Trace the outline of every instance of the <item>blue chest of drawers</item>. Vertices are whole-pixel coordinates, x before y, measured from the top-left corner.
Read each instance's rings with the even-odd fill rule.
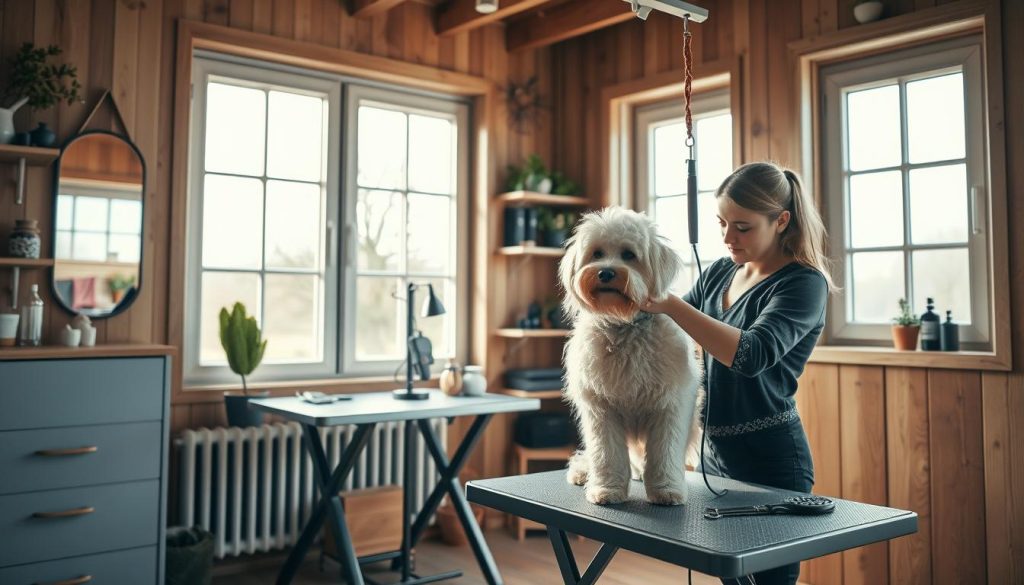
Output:
[[[14,585],[55,582],[86,583],[162,584],[164,580],[164,554],[169,416],[170,357],[162,354],[137,357],[105,357],[74,359],[0,359],[0,536],[0,583]]]

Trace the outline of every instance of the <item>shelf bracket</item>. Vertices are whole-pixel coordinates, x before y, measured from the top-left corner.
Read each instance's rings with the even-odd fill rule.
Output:
[[[26,169],[26,159],[22,157],[18,159],[17,177],[16,204],[18,205],[22,205],[24,200],[24,189]]]

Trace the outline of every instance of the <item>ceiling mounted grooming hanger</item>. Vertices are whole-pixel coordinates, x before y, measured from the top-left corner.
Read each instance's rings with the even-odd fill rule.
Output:
[[[709,14],[708,10],[687,2],[680,0],[623,0],[630,4],[633,12],[642,20],[646,20],[652,10],[657,10],[661,12],[681,18],[688,18],[694,22],[700,23],[706,21]]]

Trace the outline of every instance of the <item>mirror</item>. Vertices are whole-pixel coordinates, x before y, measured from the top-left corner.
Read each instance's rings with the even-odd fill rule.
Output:
[[[122,312],[131,304],[138,293],[142,274],[143,196],[145,184],[145,165],[139,149],[123,135],[99,130],[84,132],[73,137],[65,144],[55,166],[53,238],[54,265],[51,280],[54,297],[63,308],[73,314],[84,314],[93,319],[107,318]]]

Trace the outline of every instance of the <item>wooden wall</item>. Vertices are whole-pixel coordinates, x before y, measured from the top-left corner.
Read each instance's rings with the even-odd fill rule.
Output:
[[[816,492],[915,510],[920,516],[918,534],[805,563],[800,581],[816,584],[939,583],[1024,583],[1024,351],[1024,311],[1012,311],[1015,369],[1010,373],[810,363],[800,382],[799,407],[815,453]],[[694,28],[694,52],[697,69],[740,58],[741,116],[742,160],[771,160],[800,168],[795,64],[786,45],[854,26],[852,3],[841,0],[702,0],[712,18]],[[632,21],[557,45],[553,52],[556,104],[553,124],[555,165],[593,185],[602,185],[606,170],[599,125],[603,89],[670,71],[682,72],[682,22],[656,13],[645,23]],[[1024,2],[1002,1],[1003,70],[988,73],[1002,76],[1005,89],[1012,308],[1024,300],[1024,139],[1024,72],[1019,57],[1024,54]],[[943,0],[885,1],[889,16],[934,8]]]

